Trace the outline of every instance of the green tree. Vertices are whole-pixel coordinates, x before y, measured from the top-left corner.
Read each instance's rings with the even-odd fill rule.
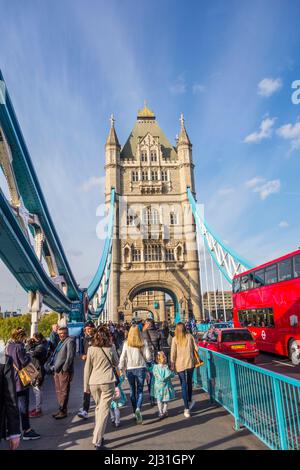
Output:
[[[3,319],[0,319],[0,339],[4,341],[5,345],[11,336],[12,331],[18,327],[23,327],[25,330],[27,335],[29,336],[30,334],[31,315],[30,314],[26,314],[18,317],[12,317]]]
[[[0,318],[0,338],[6,344],[10,337],[11,337],[12,331],[18,327],[23,327],[25,330],[28,337],[30,336],[31,322],[31,315],[32,314],[28,313],[18,317]],[[42,315],[38,323],[38,331],[42,333],[46,338],[51,334],[52,324],[57,323],[58,319],[58,315],[56,312],[52,312],[46,315]]]
[[[54,312],[42,316],[39,321],[38,324],[38,331],[44,335],[44,337],[49,337],[50,334],[52,330],[52,324],[57,323],[59,318],[58,313]]]

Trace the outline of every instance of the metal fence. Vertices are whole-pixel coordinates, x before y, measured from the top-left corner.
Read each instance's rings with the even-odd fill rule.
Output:
[[[278,374],[213,351],[199,347],[199,355],[204,361],[204,365],[195,370],[194,381],[209,394],[211,399],[219,403],[235,417],[235,429],[238,430],[241,426],[245,426],[270,448],[277,450],[300,450],[300,381]]]

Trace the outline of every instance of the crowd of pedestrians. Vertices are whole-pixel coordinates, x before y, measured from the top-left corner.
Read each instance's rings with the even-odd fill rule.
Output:
[[[166,321],[158,327],[152,318],[148,318],[144,321],[135,321],[116,324],[110,323],[96,325],[90,320],[85,325],[81,351],[84,367],[82,407],[78,410],[78,416],[82,419],[88,419],[92,396],[95,403],[95,423],[92,441],[96,449],[105,449],[104,435],[108,419],[117,427],[121,424],[122,409],[128,401],[123,389],[125,380],[129,381],[129,396],[134,421],[138,424],[143,424],[142,410],[145,399],[145,383],[151,407],[157,406],[158,419],[165,419],[168,415],[168,402],[175,398],[175,391],[172,381],[177,373],[181,386],[181,394],[184,405],[183,415],[188,418],[195,403],[192,398],[192,378],[198,349],[193,334],[193,325],[179,322],[172,330]],[[33,440],[42,437],[30,426],[30,419],[42,416],[43,388],[45,373],[53,376],[58,405],[58,411],[52,415],[54,419],[59,420],[68,417],[68,402],[73,375],[76,350],[75,338],[70,337],[67,326],[53,325],[48,341],[39,333],[34,334],[32,338],[27,339],[25,330],[21,328],[14,330],[3,355],[0,359],[0,437],[8,437],[11,449],[18,448],[21,435],[24,440]],[[29,411],[30,395],[30,388],[32,388],[35,405],[33,409]],[[24,374],[30,375],[28,380],[24,380]]]

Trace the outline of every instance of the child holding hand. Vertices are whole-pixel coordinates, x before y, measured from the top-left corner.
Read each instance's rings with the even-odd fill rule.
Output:
[[[168,401],[172,400],[175,396],[175,391],[173,386],[171,380],[176,374],[172,371],[171,371],[167,363],[167,358],[163,351],[157,352],[156,361],[157,363],[153,365],[152,374],[153,372],[153,378],[151,386],[151,396],[157,399],[157,404],[159,413],[158,415],[160,420],[168,416]]]

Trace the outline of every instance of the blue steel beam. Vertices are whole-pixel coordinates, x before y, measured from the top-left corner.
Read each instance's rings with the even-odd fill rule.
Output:
[[[0,189],[0,257],[19,283],[27,291],[39,291],[43,296],[43,302],[51,308],[59,312],[67,312],[71,310],[72,303],[53,282],[44,270],[23,231],[20,226],[18,221],[2,191]]]
[[[107,236],[105,242],[104,247],[98,268],[94,277],[87,289],[88,300],[92,300],[98,290],[104,275],[112,245],[113,230],[114,224],[114,214],[115,192],[115,188],[112,188],[111,191],[110,199],[109,216],[109,220],[107,232]]]
[[[10,147],[13,159],[12,164],[19,190],[25,206],[30,213],[37,214],[49,244],[54,254],[59,274],[64,276],[68,287],[68,297],[75,302],[81,299],[81,292],[78,286],[71,270],[52,220],[36,174],[19,124],[8,92],[5,86],[3,76],[0,69],[0,94],[2,92],[0,99],[0,123]]]

